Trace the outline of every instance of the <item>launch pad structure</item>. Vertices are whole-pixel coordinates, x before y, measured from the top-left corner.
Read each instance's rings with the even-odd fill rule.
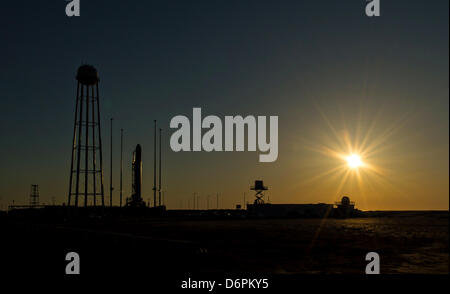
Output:
[[[30,207],[35,207],[39,206],[39,185],[35,184],[33,184],[31,185],[30,198]]]
[[[135,149],[133,153],[132,166],[132,193],[131,197],[127,198],[126,207],[145,207],[145,203],[142,198],[141,191],[142,193],[142,149],[139,143]]]
[[[65,209],[66,203],[61,206],[54,205],[40,205],[38,186],[32,184],[29,205],[13,205],[8,207],[16,214],[28,213],[17,209],[21,209],[41,207],[43,215],[60,215],[66,211],[75,211],[74,215],[69,212],[68,216],[117,216],[121,217],[125,215],[159,216],[166,215],[166,208],[162,200],[164,193],[162,189],[162,141],[161,143],[162,129],[157,127],[157,121],[154,119],[153,162],[153,206],[149,197],[148,203],[144,202],[142,190],[143,183],[142,162],[142,146],[138,143],[133,153],[132,166],[132,193],[127,199],[123,208],[122,205],[123,129],[121,129],[120,156],[120,197],[119,206],[113,208],[112,193],[110,195],[110,207],[105,208],[104,191],[102,142],[100,120],[99,85],[99,76],[97,71],[92,65],[83,65],[78,68],[76,77],[77,83],[75,114],[74,121],[68,199],[67,206],[69,210]],[[197,200],[197,208],[192,211],[173,210],[167,214],[178,216],[198,214],[204,216],[235,215],[239,217],[245,216],[254,217],[323,217],[332,214],[338,217],[355,216],[355,205],[348,196],[343,197],[341,202],[330,204],[321,203],[315,204],[271,204],[265,197],[265,193],[268,189],[262,180],[255,180],[250,190],[255,191],[255,199],[253,204],[247,204],[245,214],[241,210],[239,206],[237,210],[219,210],[219,199],[217,194],[217,210],[209,210],[209,197],[206,211],[198,209],[198,196]],[[111,127],[111,177],[110,182],[112,182],[112,124]],[[97,209],[99,196],[102,209]],[[80,205],[80,197],[84,201],[84,205]],[[37,214],[36,209],[30,214]],[[156,156],[159,146],[159,157]]]

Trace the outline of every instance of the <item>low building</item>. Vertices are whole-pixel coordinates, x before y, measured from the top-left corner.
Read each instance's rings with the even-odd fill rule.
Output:
[[[333,205],[329,204],[320,203],[318,204],[248,204],[247,209],[249,216],[262,217],[324,217],[332,213]]]
[[[334,213],[335,216],[338,217],[348,217],[352,216],[355,210],[354,208],[355,206],[355,202],[350,201],[350,198],[346,196],[343,196],[341,200],[341,202],[337,202],[335,203],[336,207]]]
[[[248,216],[255,217],[277,217],[281,218],[285,217],[296,218],[313,218],[334,217],[338,217],[342,218],[354,216],[356,211],[354,207],[355,203],[350,201],[349,197],[344,196],[341,201],[334,204],[327,204],[323,203],[313,204],[275,204],[265,203],[259,204],[255,202],[254,204],[247,204],[247,210]]]

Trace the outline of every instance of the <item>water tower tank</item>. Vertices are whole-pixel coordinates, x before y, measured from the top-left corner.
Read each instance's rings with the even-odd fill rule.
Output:
[[[85,85],[93,85],[97,84],[99,80],[99,76],[97,71],[96,68],[90,65],[83,65],[78,68],[76,79],[82,84]]]

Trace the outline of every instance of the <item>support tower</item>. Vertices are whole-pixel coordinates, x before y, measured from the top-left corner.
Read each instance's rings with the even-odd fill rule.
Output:
[[[78,82],[77,87],[75,116],[74,121],[70,175],[68,202],[68,206],[87,206],[90,202],[94,207],[100,203],[103,208],[104,204],[103,166],[102,155],[102,147],[100,117],[99,90],[99,76],[97,71],[92,65],[83,65],[78,68],[76,78]],[[80,195],[83,203],[79,205]]]

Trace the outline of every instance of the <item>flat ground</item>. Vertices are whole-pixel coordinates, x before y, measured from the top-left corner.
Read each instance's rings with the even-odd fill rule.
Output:
[[[433,274],[449,274],[449,212],[391,212],[379,217],[344,219],[258,219],[204,220],[172,219],[95,221],[88,223],[56,224],[3,224],[0,228],[5,229],[10,263],[21,269],[21,263],[29,264],[30,255],[23,257],[24,252],[39,252],[39,258],[36,263],[43,262],[61,272],[64,264],[64,254],[71,250],[79,252],[83,259],[85,272],[92,273],[108,271],[120,272],[137,270],[142,271],[177,272],[242,273],[264,273],[274,275],[325,273],[330,274],[363,274],[366,266],[365,255],[374,250],[381,256],[381,273],[389,274],[406,273]]]

